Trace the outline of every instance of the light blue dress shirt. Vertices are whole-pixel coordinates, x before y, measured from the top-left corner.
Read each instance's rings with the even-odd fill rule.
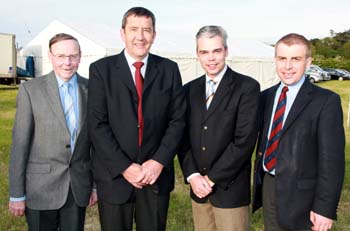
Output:
[[[289,85],[289,86],[286,85],[281,82],[281,83],[277,89],[274,101],[272,113],[270,119],[271,117],[271,119],[268,132],[268,138],[270,135],[271,129],[273,121],[273,118],[278,101],[280,95],[283,87],[286,86],[288,87],[288,90],[286,94],[287,98],[286,106],[283,120],[282,129],[285,122],[288,116],[290,110],[301,87],[305,80],[305,77],[302,77],[298,82],[293,85]],[[264,161],[263,163],[263,168],[265,172],[269,172],[265,166]],[[275,175],[275,168],[274,170],[270,172],[270,174]],[[264,154],[264,160],[265,158],[265,152]]]
[[[78,94],[78,89],[77,76],[75,75],[67,82],[71,84],[73,95],[72,93],[72,98],[74,107],[74,111],[76,120],[76,122],[75,126],[78,131],[79,123],[79,113]],[[63,84],[66,82],[62,80],[62,79],[57,76],[56,77],[58,84],[59,92],[63,111],[65,111],[64,105],[64,101],[66,96],[63,89]],[[72,138],[71,141],[71,149],[73,153],[74,143],[73,139]]]

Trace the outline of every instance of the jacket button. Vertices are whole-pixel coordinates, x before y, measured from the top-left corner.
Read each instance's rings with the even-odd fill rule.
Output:
[[[206,151],[206,147],[204,145],[202,148],[202,151]]]
[[[208,168],[203,168],[203,171],[206,171],[207,169]]]
[[[258,155],[261,156],[262,156],[262,152],[258,152]]]
[[[204,126],[203,129],[206,130],[209,128],[206,126]]]
[[[69,148],[71,148],[71,146],[72,145],[68,144],[66,146],[67,150]]]

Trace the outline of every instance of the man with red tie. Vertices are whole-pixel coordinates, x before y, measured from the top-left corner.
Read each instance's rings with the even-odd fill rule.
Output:
[[[106,231],[131,230],[134,216],[137,230],[154,231],[165,230],[170,191],[174,188],[174,172],[173,159],[182,136],[185,125],[184,116],[186,108],[178,65],[170,60],[148,53],[156,36],[155,27],[155,18],[152,12],[142,7],[133,7],[125,13],[122,21],[121,36],[125,44],[125,48],[120,54],[99,60],[90,66],[90,75],[88,109],[88,126],[93,145],[93,170],[99,198],[99,211],[102,230]]]
[[[282,82],[266,90],[261,94],[260,109],[260,133],[258,141],[256,162],[255,167],[253,212],[263,205],[264,225],[266,231],[289,230],[305,230],[324,231],[331,229],[333,221],[336,217],[336,212],[341,192],[344,175],[344,150],[345,142],[343,124],[343,118],[340,97],[335,93],[311,84],[304,75],[305,70],[309,67],[312,61],[310,43],[304,36],[292,33],[283,37],[276,43],[275,52],[276,71]]]

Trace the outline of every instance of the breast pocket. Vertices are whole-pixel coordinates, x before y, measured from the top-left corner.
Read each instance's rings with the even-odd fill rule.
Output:
[[[171,89],[167,89],[155,94],[155,95],[153,99],[154,100],[153,102],[155,106],[156,110],[157,113],[166,111],[165,109],[167,108],[171,100]]]
[[[234,116],[234,114],[236,110],[234,109],[229,109],[222,111],[221,115],[222,113],[222,116]]]

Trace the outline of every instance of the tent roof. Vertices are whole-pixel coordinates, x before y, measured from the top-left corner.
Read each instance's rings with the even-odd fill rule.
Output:
[[[120,49],[124,47],[124,45],[120,37],[119,28],[117,27],[113,28],[105,24],[100,24],[91,22],[71,21],[62,21],[54,20],[46,27],[57,27],[57,25],[66,26],[90,40],[105,48],[115,48]],[[184,32],[185,33],[178,33],[171,30],[171,28],[167,28],[157,27],[157,36],[152,48],[152,52],[167,55],[190,56],[194,56],[196,47],[195,40],[195,32],[192,34]],[[229,57],[261,58],[273,58],[274,54],[274,48],[260,41],[250,39],[234,38],[228,37]]]
[[[178,33],[173,31],[169,28],[157,28],[157,37],[152,49],[160,52],[165,51],[171,54],[182,54],[195,55],[196,52],[195,33],[191,34],[184,32],[180,32]],[[258,58],[267,58],[272,59],[274,56],[274,48],[266,43],[257,40],[246,38],[236,38],[229,35],[228,40],[229,57],[235,57]]]
[[[63,21],[61,23],[71,28],[82,35],[98,44],[103,47],[106,48],[120,48],[124,46],[121,40],[120,36],[119,29],[115,28],[113,28],[105,24],[100,24],[91,22],[73,21]],[[57,21],[58,23],[58,20],[54,20]]]

